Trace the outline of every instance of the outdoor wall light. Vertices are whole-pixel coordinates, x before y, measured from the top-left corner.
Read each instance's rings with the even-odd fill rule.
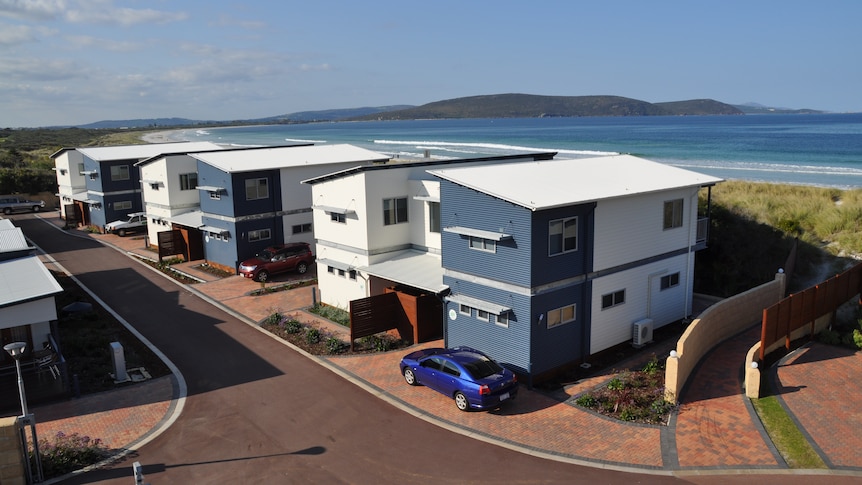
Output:
[[[672,358],[678,358],[678,354],[676,350],[671,350],[669,356]]]

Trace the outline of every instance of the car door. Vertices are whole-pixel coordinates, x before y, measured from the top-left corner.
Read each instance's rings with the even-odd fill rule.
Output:
[[[278,250],[277,250],[271,260],[271,264],[267,265],[267,269],[272,273],[280,273],[289,270],[289,254],[287,249],[283,248]]]
[[[419,382],[424,385],[433,389],[437,389],[438,375],[442,366],[442,361],[439,357],[433,356],[420,361],[419,364],[415,370],[415,374]]]
[[[461,372],[455,364],[449,360],[443,359],[441,369],[437,375],[438,390],[443,393],[449,396],[452,396],[456,390],[463,390],[460,381]]]

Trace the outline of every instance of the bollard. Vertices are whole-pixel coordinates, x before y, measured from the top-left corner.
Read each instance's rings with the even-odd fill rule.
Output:
[[[144,479],[142,466],[140,462],[133,462],[133,473],[135,480],[135,485],[144,485]]]

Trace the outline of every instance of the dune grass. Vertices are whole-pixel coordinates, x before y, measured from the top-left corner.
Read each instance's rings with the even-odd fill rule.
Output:
[[[822,248],[833,255],[862,255],[862,189],[848,190],[807,186],[784,185],[738,181],[728,181],[714,187],[712,191],[712,201],[742,216],[774,228],[791,237],[797,237],[802,241]]]

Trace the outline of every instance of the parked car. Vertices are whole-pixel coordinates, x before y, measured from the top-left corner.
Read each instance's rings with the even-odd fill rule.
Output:
[[[41,200],[39,201],[34,201],[15,196],[0,196],[0,211],[7,215],[17,211],[27,211],[38,212],[45,207],[45,202]]]
[[[480,351],[469,347],[458,347],[453,349],[433,348],[415,351],[403,357],[400,363],[400,370],[406,382],[410,385],[424,385],[454,399],[457,408],[462,411],[473,409],[491,409],[499,407],[503,402],[514,399],[518,393],[517,376]]]
[[[305,273],[314,261],[314,256],[308,243],[300,242],[298,243],[290,243],[272,246],[264,250],[253,257],[244,261],[240,264],[239,271],[244,277],[251,278],[263,282],[267,281],[270,275],[294,270],[301,274]]]
[[[116,234],[122,237],[130,233],[146,230],[147,224],[146,212],[135,212],[127,215],[126,219],[119,220],[106,224],[105,228],[107,232]]]

